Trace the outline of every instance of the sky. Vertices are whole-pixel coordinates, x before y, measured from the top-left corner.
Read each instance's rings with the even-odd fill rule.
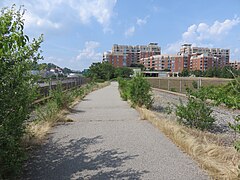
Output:
[[[146,45],[151,42],[157,42],[162,50],[162,54],[176,54],[183,43],[190,43],[196,46],[206,47],[225,48],[230,49],[231,54],[230,61],[240,61],[240,0],[166,0],[65,0],[0,0],[0,7],[10,7],[15,3],[19,8],[22,4],[26,10],[24,17],[25,21],[25,33],[31,38],[36,38],[43,34],[44,36],[44,41],[41,46],[42,54],[45,58],[39,63],[53,63],[61,67],[66,67],[75,70],[82,70],[88,68],[92,63],[101,61],[103,52],[111,49],[113,44],[132,45]]]

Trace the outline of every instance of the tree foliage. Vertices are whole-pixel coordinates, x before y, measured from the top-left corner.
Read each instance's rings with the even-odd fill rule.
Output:
[[[132,75],[133,75],[133,70],[127,67],[117,67],[119,68],[115,68],[115,77],[128,78]]]
[[[90,67],[88,73],[87,71],[87,76],[93,78],[91,79],[100,80],[109,80],[117,77],[128,78],[133,74],[133,70],[129,68],[125,67],[120,67],[116,68],[112,66],[113,65],[107,62],[99,62],[97,63],[93,63]]]
[[[12,8],[5,8],[1,10],[0,23],[0,96],[0,103],[1,105],[0,112],[0,179],[5,178],[18,172],[21,165],[21,161],[23,158],[23,152],[20,145],[21,139],[24,133],[24,123],[28,118],[30,111],[30,106],[33,100],[35,91],[34,84],[36,80],[30,72],[38,60],[42,58],[39,51],[40,45],[43,40],[42,36],[30,42],[29,37],[24,34],[24,22],[23,17],[24,11],[21,7],[18,11],[14,5]]]

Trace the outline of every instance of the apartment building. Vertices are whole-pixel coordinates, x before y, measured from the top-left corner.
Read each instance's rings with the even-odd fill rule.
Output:
[[[204,71],[208,69],[213,67],[213,63],[214,63],[216,58],[210,53],[193,53],[192,55],[191,53],[190,60],[189,68],[187,68],[191,71],[200,70],[200,71]]]
[[[240,62],[234,61],[236,62],[230,62],[229,65],[230,66],[234,69],[236,70],[240,70]]]
[[[196,47],[192,47],[192,44],[183,44],[178,54],[186,54],[190,56],[190,62],[193,64],[199,64],[200,60],[197,59],[201,58],[200,59],[204,57],[200,57],[201,55],[204,56],[206,62],[207,61],[213,61],[208,63],[205,62],[205,64],[210,65],[213,67],[221,68],[228,65],[229,63],[230,53],[230,49],[212,48]],[[203,70],[209,68],[209,67],[203,65],[203,66],[201,69],[200,66],[194,67],[194,70],[196,67],[196,70]],[[190,65],[190,70],[192,70]],[[196,61],[198,62],[195,62]]]
[[[136,64],[139,63],[141,58],[144,58],[152,56],[161,54],[161,49],[158,45],[157,43],[150,43],[147,45],[138,45],[134,46],[126,45],[121,45],[115,44],[112,46],[112,50],[107,52],[104,52],[103,57],[103,61],[107,61],[112,64],[116,67],[129,66],[132,64]]]
[[[140,63],[144,65],[147,70],[153,69],[156,70],[171,70],[172,61],[174,61],[174,55],[166,55],[162,54],[160,55],[156,55],[143,58],[140,59]]]
[[[182,72],[184,68],[185,69],[188,69],[189,63],[189,56],[188,56],[185,54],[177,54],[173,55],[167,54],[162,54],[160,55],[156,55],[145,58],[141,58],[140,61],[140,63],[144,65],[147,68],[145,69],[163,70],[167,70],[173,72]]]

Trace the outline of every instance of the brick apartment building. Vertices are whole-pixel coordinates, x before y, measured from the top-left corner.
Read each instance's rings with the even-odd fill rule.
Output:
[[[213,67],[221,68],[228,65],[229,64],[230,50],[228,49],[214,48],[194,47],[193,48],[191,44],[183,44],[178,54],[187,54],[185,55],[189,56],[189,64],[188,69],[192,71],[196,70],[200,70],[203,71]]]
[[[156,70],[168,70],[174,72],[181,72],[184,68],[188,68],[189,60],[188,56],[184,55],[185,54],[179,55],[181,54],[175,55],[163,54],[161,55],[156,55],[145,58],[140,59],[140,63],[144,65],[146,68],[147,69],[152,69],[152,68]]]
[[[134,46],[126,45],[122,45],[114,44],[111,51],[105,52],[103,54],[103,61],[106,61],[110,63],[115,67],[121,67],[126,66],[128,67],[132,65],[130,64],[136,64],[140,63],[140,59],[143,58],[150,57],[156,55],[160,55],[161,53],[161,49],[158,45],[157,43],[150,43],[147,45],[138,45]]]
[[[239,68],[239,63],[229,63],[230,51],[229,49],[216,48],[194,47],[190,44],[183,44],[180,49],[178,53],[173,55],[167,54],[161,54],[161,49],[157,43],[150,43],[147,45],[137,45],[135,46],[114,44],[111,51],[104,52],[103,57],[103,61],[107,61],[116,67],[121,67],[125,66],[128,67],[132,64],[143,64],[147,69],[162,70],[168,70],[172,72],[181,72],[185,69],[192,71],[197,70],[204,71],[210,68],[216,67],[219,68],[230,65],[235,68]]]
[[[234,69],[236,70],[240,70],[240,62],[234,61],[236,62],[230,62],[229,65],[230,66]]]
[[[182,72],[184,68],[192,71],[196,70],[200,70],[203,71],[213,67],[223,67],[229,64],[229,58],[230,50],[228,49],[212,48],[194,47],[193,48],[191,44],[183,44],[179,52],[175,55],[171,55],[167,54],[163,55],[156,55],[145,58],[140,58],[140,63],[145,65],[144,66],[148,69],[152,68],[156,70],[169,70],[172,72]]]

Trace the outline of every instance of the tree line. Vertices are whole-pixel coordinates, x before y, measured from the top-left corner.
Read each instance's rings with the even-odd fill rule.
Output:
[[[90,66],[88,71],[84,74],[85,76],[90,78],[96,81],[104,81],[113,79],[118,77],[125,78],[129,78],[132,74],[133,76],[133,71],[131,68],[125,67],[115,67],[111,64],[108,62],[96,62],[98,63],[94,63]]]
[[[229,66],[226,66],[222,68],[210,68],[204,71],[197,70],[193,71],[188,71],[190,70],[184,69],[180,74],[180,76],[185,77],[187,77],[193,75],[197,77],[209,77],[226,78],[233,78],[237,76],[240,76],[240,70],[233,69],[233,68]]]

